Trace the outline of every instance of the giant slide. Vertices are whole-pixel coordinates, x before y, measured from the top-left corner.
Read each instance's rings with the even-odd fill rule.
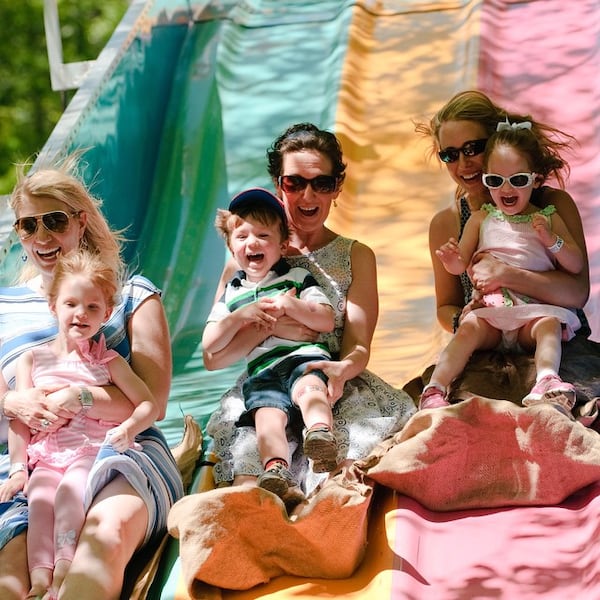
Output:
[[[580,144],[570,161],[572,169],[568,188],[581,210],[590,254],[593,291],[587,310],[595,335],[600,335],[600,308],[595,302],[600,284],[600,68],[600,7],[597,0],[243,0],[135,0],[70,104],[38,158],[38,164],[77,147],[87,148],[85,173],[114,227],[127,227],[129,264],[161,286],[171,331],[174,359],[174,379],[167,417],[160,425],[174,445],[181,436],[183,414],[192,414],[203,425],[240,366],[214,373],[203,371],[199,340],[226,253],[212,226],[215,210],[245,186],[270,186],[265,167],[265,149],[290,123],[308,121],[337,132],[349,165],[343,192],[329,219],[332,229],[371,245],[377,256],[381,305],[370,368],[399,388],[433,362],[446,339],[436,323],[427,233],[430,216],[453,200],[453,185],[430,152],[430,144],[415,134],[414,123],[427,118],[458,90],[480,88],[500,104],[533,115],[575,135]],[[380,493],[373,502],[366,558],[352,578],[344,580],[310,580],[285,576],[244,592],[222,591],[223,598],[305,598],[328,597],[456,600],[478,598],[567,598],[570,593],[589,592],[584,598],[600,598],[600,552],[594,544],[600,507],[596,491],[560,506],[518,511],[488,510],[436,513],[397,493]],[[164,561],[149,597],[188,599],[174,558]],[[19,253],[16,245],[4,262],[4,270]],[[554,531],[551,545],[543,542]]]

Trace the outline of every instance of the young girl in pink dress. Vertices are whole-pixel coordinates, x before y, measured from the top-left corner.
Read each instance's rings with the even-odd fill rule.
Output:
[[[449,274],[460,275],[465,271],[477,253],[486,252],[507,264],[531,271],[549,271],[560,265],[567,273],[578,274],[584,267],[584,258],[567,227],[552,204],[540,209],[530,201],[551,172],[561,169],[566,164],[530,121],[511,123],[507,121],[498,123],[497,131],[487,141],[483,163],[483,183],[489,190],[494,204],[485,204],[468,218],[460,242],[452,237],[435,252]],[[536,384],[523,400],[524,406],[546,401],[569,416],[575,401],[575,391],[572,385],[561,380],[558,374],[561,357],[561,341],[571,339],[581,324],[574,310],[567,307],[549,305],[506,288],[501,288],[473,298],[476,302],[469,312],[463,313],[453,338],[443,351],[420,400],[420,409],[447,406],[446,389],[463,369],[474,350],[495,348],[535,350]]]
[[[56,266],[55,275],[51,288],[47,290],[48,303],[57,320],[58,336],[53,342],[36,347],[25,353],[18,359],[16,375],[17,390],[36,386],[49,392],[68,386],[77,386],[80,390],[81,409],[61,427],[52,433],[44,431],[50,424],[42,420],[42,431],[31,431],[19,420],[11,421],[9,434],[10,476],[0,487],[0,502],[8,501],[21,489],[28,496],[29,524],[27,539],[31,588],[27,598],[54,599],[71,563],[85,516],[84,499],[87,477],[102,442],[110,443],[117,452],[124,452],[134,444],[135,435],[152,425],[158,415],[150,390],[116,351],[107,349],[102,335],[96,340],[92,339],[113,309],[118,288],[117,275],[95,255],[81,251],[63,257]],[[111,383],[119,387],[135,407],[132,415],[121,423],[93,419],[87,415],[91,402],[87,386],[103,386]]]

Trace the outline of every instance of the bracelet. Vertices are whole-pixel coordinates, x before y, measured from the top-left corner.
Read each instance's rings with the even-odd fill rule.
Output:
[[[27,471],[27,467],[26,463],[19,462],[21,463],[12,463],[10,467],[10,469],[8,475],[9,478],[13,475],[19,472],[25,472]]]
[[[563,246],[564,244],[564,239],[557,235],[554,244],[548,248],[549,251],[554,254],[558,253]]]

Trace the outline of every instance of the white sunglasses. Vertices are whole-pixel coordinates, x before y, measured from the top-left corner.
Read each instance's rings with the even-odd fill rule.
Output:
[[[534,173],[517,173],[508,177],[504,177],[497,174],[487,173],[482,176],[483,185],[490,189],[496,189],[501,188],[506,181],[514,188],[524,188],[533,184],[536,174]]]

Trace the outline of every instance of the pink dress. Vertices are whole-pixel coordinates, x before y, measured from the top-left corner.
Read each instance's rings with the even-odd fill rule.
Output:
[[[533,214],[508,216],[491,204],[486,204],[481,208],[488,213],[480,226],[479,245],[476,254],[487,252],[507,264],[531,271],[547,271],[556,269],[554,257],[538,238],[531,224]],[[514,335],[508,335],[506,340],[516,339],[516,331],[533,319],[545,316],[556,317],[563,325],[563,341],[570,340],[581,324],[574,310],[567,308],[542,303],[538,300],[519,294],[506,288],[502,288],[494,293],[484,295],[483,300],[487,307],[472,311],[476,317],[485,319],[495,328]],[[557,210],[551,205],[538,212],[549,218]]]
[[[120,423],[88,418],[86,411],[82,410],[67,423],[55,432],[49,433],[39,432],[33,436],[28,448],[29,466],[33,467],[39,460],[61,469],[67,466],[76,458],[87,455],[96,455],[109,429],[116,427]],[[61,385],[101,386],[111,383],[107,363],[119,354],[114,350],[107,350],[103,336],[98,342],[92,341],[90,350],[85,352],[84,360],[64,360],[57,357],[48,345],[32,349],[33,357],[32,379],[35,387],[55,387]]]

